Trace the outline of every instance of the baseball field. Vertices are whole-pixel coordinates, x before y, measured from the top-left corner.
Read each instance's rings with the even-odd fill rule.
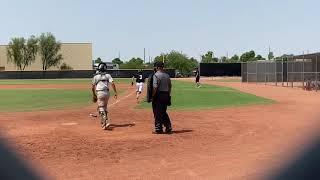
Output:
[[[117,100],[111,98],[109,105],[109,114],[111,121],[111,128],[108,132],[101,130],[98,118],[89,114],[97,115],[96,105],[91,102],[91,88],[89,79],[38,80],[0,80],[0,129],[2,134],[15,149],[19,155],[46,176],[56,179],[258,179],[284,164],[298,152],[303,149],[303,145],[317,132],[319,123],[316,117],[317,108],[320,104],[320,94],[290,88],[241,83],[235,79],[204,79],[202,88],[196,88],[191,79],[178,79],[173,81],[172,105],[169,112],[173,125],[174,133],[170,135],[152,135],[153,119],[152,111],[149,104],[143,101],[138,104],[135,98],[135,87],[131,86],[130,79],[115,79],[116,84],[119,90],[119,96]]]

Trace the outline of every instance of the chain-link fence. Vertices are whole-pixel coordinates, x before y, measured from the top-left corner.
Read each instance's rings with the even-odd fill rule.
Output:
[[[275,61],[271,61],[267,60],[242,63],[241,69],[242,73],[242,82],[247,82],[263,83],[267,84],[284,86],[297,87],[302,87],[309,90],[320,90],[320,53],[318,54],[311,54],[307,55],[295,56],[287,58],[279,59]]]

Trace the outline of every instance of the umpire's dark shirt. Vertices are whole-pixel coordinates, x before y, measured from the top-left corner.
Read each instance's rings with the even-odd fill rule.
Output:
[[[153,77],[153,87],[156,88],[157,88],[158,92],[169,92],[171,87],[171,80],[169,75],[163,72],[159,71],[158,72],[157,71]]]

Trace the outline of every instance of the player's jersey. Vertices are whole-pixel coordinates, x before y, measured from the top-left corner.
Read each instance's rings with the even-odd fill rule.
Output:
[[[137,74],[136,77],[136,82],[139,83],[144,83],[145,81],[145,77],[141,74]]]
[[[94,76],[92,83],[94,85],[96,85],[96,91],[108,91],[109,89],[109,84],[113,82],[113,79],[110,74],[98,74]]]
[[[196,78],[200,78],[200,73],[198,69],[196,72]]]

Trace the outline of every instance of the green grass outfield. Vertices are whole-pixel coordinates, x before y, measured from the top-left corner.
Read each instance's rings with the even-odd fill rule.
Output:
[[[200,88],[195,88],[195,84],[193,83],[177,81],[173,81],[172,107],[169,108],[174,109],[185,109],[190,110],[205,109],[209,109],[229,107],[233,107],[245,105],[265,104],[269,104],[275,101],[260,97],[250,94],[241,92],[237,90],[231,88],[209,85],[204,85]],[[139,108],[150,108],[151,105],[145,102],[144,102],[139,105]]]
[[[58,89],[37,89],[39,90],[31,89],[6,89],[4,90],[0,90],[0,112],[15,112],[34,111],[51,110],[58,109],[71,108],[84,107],[90,105],[92,102],[92,96],[91,91],[87,90],[80,90]],[[123,92],[121,89],[119,92],[121,95]],[[111,90],[111,96],[113,93]]]
[[[0,89],[0,112],[15,112],[34,111],[47,110],[69,108],[85,107],[91,103],[92,97],[90,90],[66,89]],[[36,84],[34,85],[43,84],[86,84],[91,83],[91,79],[54,79],[50,80],[0,80],[0,85],[29,85]],[[129,79],[115,79],[116,83],[129,83],[132,81]],[[120,89],[119,94],[124,93]]]
[[[87,90],[57,89],[0,89],[0,112],[10,112],[33,111],[57,109],[70,108],[85,107],[91,103],[91,91]],[[173,97],[172,101],[173,105],[170,109],[185,109],[189,110],[206,109],[241,106],[242,105],[267,104],[274,103],[274,101],[252,95],[230,88],[208,85],[204,85],[198,90],[193,83],[177,81],[173,81]],[[90,83],[90,79],[66,79],[64,80],[1,80],[0,84],[55,84],[78,83],[80,84],[85,83]],[[115,79],[116,82],[121,83],[129,83],[131,79]],[[150,104],[146,103],[142,103],[137,108],[150,108]]]
[[[91,98],[91,92],[87,90],[76,90],[54,89],[41,89],[37,90],[31,89],[6,89],[4,90],[0,90],[0,112],[13,112],[32,111],[67,108],[70,107],[82,107],[90,104]]]

